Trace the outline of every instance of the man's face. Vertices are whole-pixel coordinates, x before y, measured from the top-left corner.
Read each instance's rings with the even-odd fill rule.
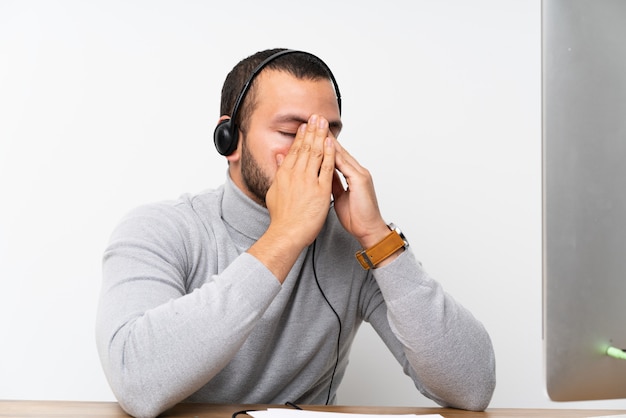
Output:
[[[256,84],[256,104],[248,122],[248,128],[237,150],[229,157],[231,178],[240,189],[259,204],[265,205],[265,196],[272,182],[278,166],[276,159],[279,154],[286,155],[291,147],[298,127],[314,113],[324,117],[329,121],[332,133],[337,136],[341,128],[341,122],[335,90],[330,80],[326,79],[312,80],[301,80],[283,71],[266,70],[257,77]]]

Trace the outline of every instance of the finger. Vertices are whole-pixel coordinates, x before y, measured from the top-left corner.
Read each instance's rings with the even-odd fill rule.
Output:
[[[282,165],[287,168],[293,168],[297,161],[299,155],[298,151],[302,145],[306,134],[307,128],[307,124],[302,123],[299,127],[296,133],[296,136],[293,143],[290,148],[289,151],[282,161]]]
[[[318,134],[319,125],[321,122],[319,116],[314,114],[310,116],[305,128],[304,134],[301,141],[289,151],[294,153],[296,157],[295,166],[301,170],[305,170],[310,164],[310,159],[313,154],[314,145]],[[318,163],[317,169],[319,169],[319,165]],[[320,148],[318,146],[318,153]]]
[[[356,159],[334,138],[333,142],[337,150],[336,155],[336,165],[339,170],[347,179],[352,176],[359,174],[366,174],[366,169],[360,165]]]
[[[317,178],[324,155],[324,142],[328,134],[328,120],[317,115],[312,115],[309,119],[298,141],[290,150],[293,160],[293,168],[299,172],[305,173],[312,178]]]
[[[335,158],[336,150],[333,143],[331,138],[327,137],[323,143],[323,159],[320,166],[319,171],[319,180],[321,184],[329,185],[329,189],[328,192],[330,193],[332,189],[330,188],[334,186],[333,181],[334,176],[337,174],[335,168]]]
[[[307,162],[308,169],[311,173],[316,175],[320,172],[323,161],[326,157],[326,152],[327,142],[330,138],[328,137],[329,131],[328,132],[329,125],[327,120],[320,116],[315,127],[315,131],[311,147],[311,151]],[[333,148],[332,153],[332,168],[334,168],[334,155],[336,151]],[[326,171],[330,167],[327,161]],[[331,139],[330,147],[334,148]],[[331,180],[329,176],[327,180]]]

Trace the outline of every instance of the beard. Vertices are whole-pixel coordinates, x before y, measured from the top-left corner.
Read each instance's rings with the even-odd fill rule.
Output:
[[[255,201],[265,207],[266,207],[266,195],[271,185],[271,181],[261,168],[256,160],[255,160],[247,146],[247,142],[245,135],[242,141],[241,163],[242,178],[249,192],[253,195]]]

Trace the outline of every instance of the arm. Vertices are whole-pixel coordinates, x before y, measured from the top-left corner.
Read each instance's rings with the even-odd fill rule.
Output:
[[[471,314],[444,292],[439,284],[430,278],[415,259],[411,251],[400,249],[377,266],[373,273],[382,292],[385,303],[370,320],[400,361],[405,356],[410,367],[404,364],[405,370],[424,394],[443,405],[472,410],[483,410],[490,401],[495,385],[495,370],[493,349],[488,335],[480,323]],[[383,239],[389,232],[379,210],[371,176],[336,140],[336,167],[345,176],[349,190],[344,189],[336,175],[333,185],[336,212],[343,227],[355,237],[364,249],[369,248]]]
[[[373,313],[369,320],[403,366],[406,374],[410,375],[422,393],[443,406],[472,410],[484,410],[490,401],[495,387],[495,358],[492,345],[488,334],[480,322],[468,311],[443,290],[440,284],[431,278],[421,267],[408,249],[403,255],[387,266],[374,270],[374,275],[384,298],[386,308]]]
[[[272,301],[302,250],[315,239],[327,215],[334,165],[334,148],[328,136],[328,122],[322,118],[312,117],[310,123],[301,125],[288,156],[280,156],[280,166],[266,199],[271,219],[269,229],[243,254],[219,254],[223,246],[221,242],[207,245],[219,247],[216,254],[206,254],[212,248],[194,248],[192,236],[205,228],[183,217],[175,208],[165,205],[147,209],[126,219],[115,232],[104,258],[104,283],[99,311],[98,330],[98,346],[103,365],[111,386],[124,409],[138,416],[152,416],[185,399],[213,378],[235,355]],[[220,265],[228,267],[192,293],[187,294],[189,275],[206,265],[215,273]]]
[[[103,259],[103,282],[97,322],[97,343],[104,371],[117,398],[124,409],[135,416],[154,416],[188,397],[216,375],[234,355],[280,289],[279,283],[264,266],[247,253],[237,256],[235,250],[220,256],[235,260],[219,275],[211,275],[224,260],[197,258],[207,251],[192,234],[199,232],[191,220],[170,205],[158,205],[140,209],[124,219],[114,233]],[[193,273],[204,284],[188,295],[187,289]],[[206,271],[200,273],[192,271],[199,262],[207,263]]]

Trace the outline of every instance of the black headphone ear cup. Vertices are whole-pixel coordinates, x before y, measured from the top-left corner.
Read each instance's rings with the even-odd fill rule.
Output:
[[[238,138],[234,138],[233,131],[238,131],[233,128],[232,123],[233,125],[232,119],[228,119],[220,122],[216,127],[214,133],[214,143],[217,150],[221,155],[227,156],[233,153],[237,146]]]

